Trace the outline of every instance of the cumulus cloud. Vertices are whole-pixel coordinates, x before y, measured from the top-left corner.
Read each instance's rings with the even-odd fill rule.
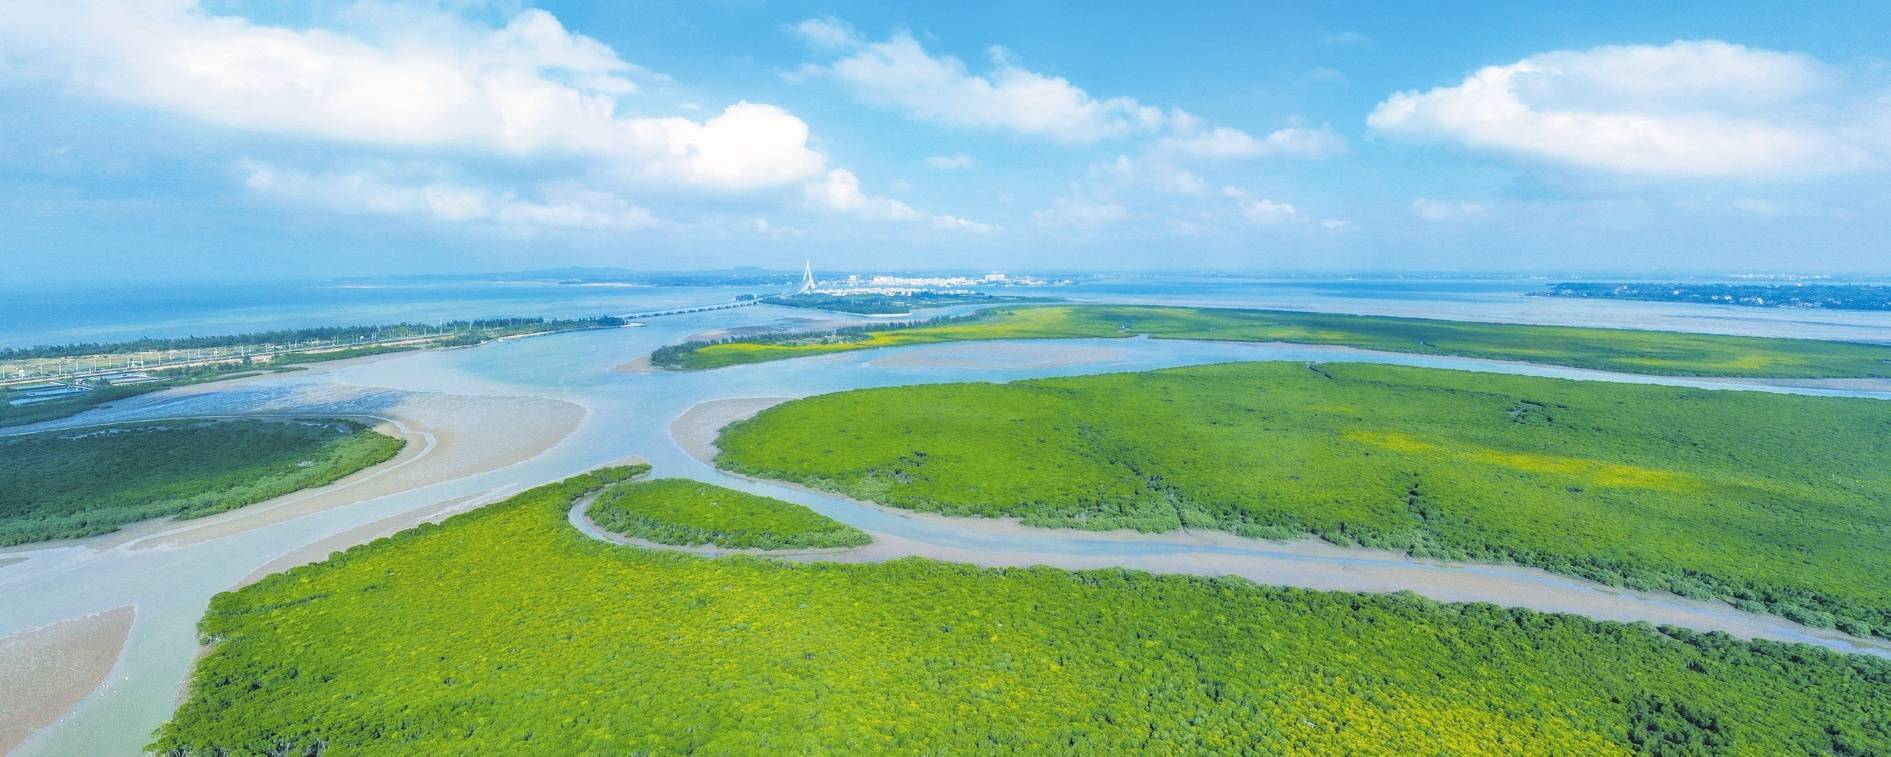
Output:
[[[1451,220],[1482,215],[1488,210],[1485,206],[1474,202],[1441,200],[1421,197],[1415,199],[1412,204],[1413,211],[1422,218],[1429,220]]]
[[[910,33],[902,31],[879,43],[864,40],[833,19],[819,19],[798,24],[794,31],[817,48],[845,53],[839,59],[824,65],[806,65],[795,74],[797,78],[826,78],[844,83],[863,101],[901,110],[915,117],[955,126],[1007,131],[1071,143],[1090,143],[1105,138],[1155,130],[1163,124],[1163,112],[1126,97],[1097,98],[1064,78],[1033,72],[1015,65],[1001,48],[990,49],[991,70],[975,74],[957,57],[929,54]]]
[[[0,29],[0,56],[17,75],[50,79],[83,96],[155,110],[226,128],[389,149],[474,152],[515,158],[557,156],[594,160],[600,171],[623,179],[738,191],[798,183],[826,171],[824,156],[807,146],[808,126],[789,112],[767,104],[739,103],[706,120],[618,113],[618,98],[637,89],[639,69],[596,40],[567,31],[549,12],[526,9],[497,29],[438,14],[423,24],[342,31],[271,26],[213,12],[190,0],[77,0],[13,5]]]
[[[663,225],[662,221],[646,209],[631,204],[618,195],[566,183],[555,183],[543,188],[534,199],[453,181],[397,182],[367,171],[310,173],[256,161],[246,161],[239,166],[244,185],[253,192],[283,200],[316,204],[332,209],[382,215],[419,215],[443,222],[488,224],[514,230],[576,229],[583,230],[639,230]]]
[[[1228,127],[1187,130],[1164,138],[1157,145],[1158,150],[1195,158],[1214,159],[1242,159],[1276,155],[1309,158],[1321,158],[1344,152],[1346,148],[1345,140],[1329,128],[1286,127],[1257,138],[1243,131]]]
[[[1861,171],[1883,167],[1891,151],[1885,100],[1856,92],[1835,69],[1805,55],[1757,49],[1712,40],[1546,52],[1509,64],[1482,68],[1454,86],[1396,93],[1378,105],[1367,121],[1376,132],[1436,141],[1605,172],[1652,177],[1717,177],[1765,179]]]
[[[843,169],[830,170],[821,180],[808,183],[804,188],[804,195],[809,204],[819,209],[870,220],[885,221],[927,221],[933,228],[984,233],[996,230],[994,226],[948,215],[927,215],[896,199],[871,195],[862,191],[858,177],[850,171]]]
[[[1252,222],[1264,225],[1274,225],[1293,222],[1304,222],[1307,218],[1290,203],[1254,196],[1248,192],[1236,187],[1228,186],[1222,188],[1222,194],[1235,201],[1236,206],[1243,217]]]
[[[914,220],[920,217],[919,212],[904,203],[894,199],[867,195],[861,189],[857,176],[850,171],[843,169],[830,170],[823,180],[809,183],[804,190],[808,201],[817,207],[841,213],[879,220]]]
[[[1172,194],[1201,195],[1208,193],[1207,183],[1202,177],[1190,171],[1175,166],[1160,157],[1146,156],[1137,160],[1125,155],[1119,155],[1114,161],[1094,163],[1089,168],[1092,179],[1101,179],[1112,185],[1131,188],[1144,188]]]
[[[948,155],[932,156],[925,159],[925,163],[936,170],[947,171],[967,170],[973,166],[975,162],[971,156],[963,153]]]

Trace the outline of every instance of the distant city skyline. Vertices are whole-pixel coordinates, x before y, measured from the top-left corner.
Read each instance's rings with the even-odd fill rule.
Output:
[[[1236,270],[1240,271],[1891,274],[1891,63],[1883,43],[1891,6],[1873,2],[1604,4],[1572,9],[1475,2],[1441,10],[1391,3],[1273,7],[1228,2],[1165,6],[986,3],[907,7],[828,2],[321,2],[305,5],[177,0],[0,1],[0,269],[0,285],[130,284],[512,271],[577,266],[696,271],[751,265],[777,270],[912,271]]]

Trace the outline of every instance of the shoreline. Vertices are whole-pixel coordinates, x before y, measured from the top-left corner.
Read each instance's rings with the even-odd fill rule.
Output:
[[[86,616],[64,620],[0,637],[0,679],[19,692],[34,691],[34,696],[0,698],[0,753],[10,753],[36,732],[58,722],[107,681],[129,639],[137,614],[135,606],[127,605]]]

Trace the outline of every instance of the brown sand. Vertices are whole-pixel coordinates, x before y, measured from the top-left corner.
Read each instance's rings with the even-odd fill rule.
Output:
[[[586,412],[581,406],[555,399],[422,395],[393,407],[388,414],[408,428],[409,445],[396,459],[323,487],[300,492],[203,520],[175,522],[165,531],[132,543],[133,550],[194,544],[289,520],[317,511],[350,504],[512,465],[540,454],[574,431]]]
[[[787,397],[746,397],[714,400],[699,403],[691,407],[673,421],[669,429],[670,435],[680,448],[696,460],[712,465],[716,453],[715,440],[722,428],[734,422],[749,418],[763,410],[791,399]]]
[[[640,374],[660,372],[651,362],[651,356],[647,354],[637,358],[618,365],[611,369],[613,373],[621,373]]]
[[[58,720],[105,681],[128,638],[136,612],[130,605],[91,616],[69,620],[0,638],[0,708],[0,753],[13,750],[35,731]]]

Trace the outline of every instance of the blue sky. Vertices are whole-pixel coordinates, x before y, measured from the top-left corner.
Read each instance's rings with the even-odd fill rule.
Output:
[[[1625,3],[1569,10],[1522,3],[1225,4],[680,2],[318,3],[140,0],[0,3],[0,266],[8,283],[308,277],[608,265],[665,270],[817,262],[827,268],[1382,270],[1891,273],[1891,4]]]

